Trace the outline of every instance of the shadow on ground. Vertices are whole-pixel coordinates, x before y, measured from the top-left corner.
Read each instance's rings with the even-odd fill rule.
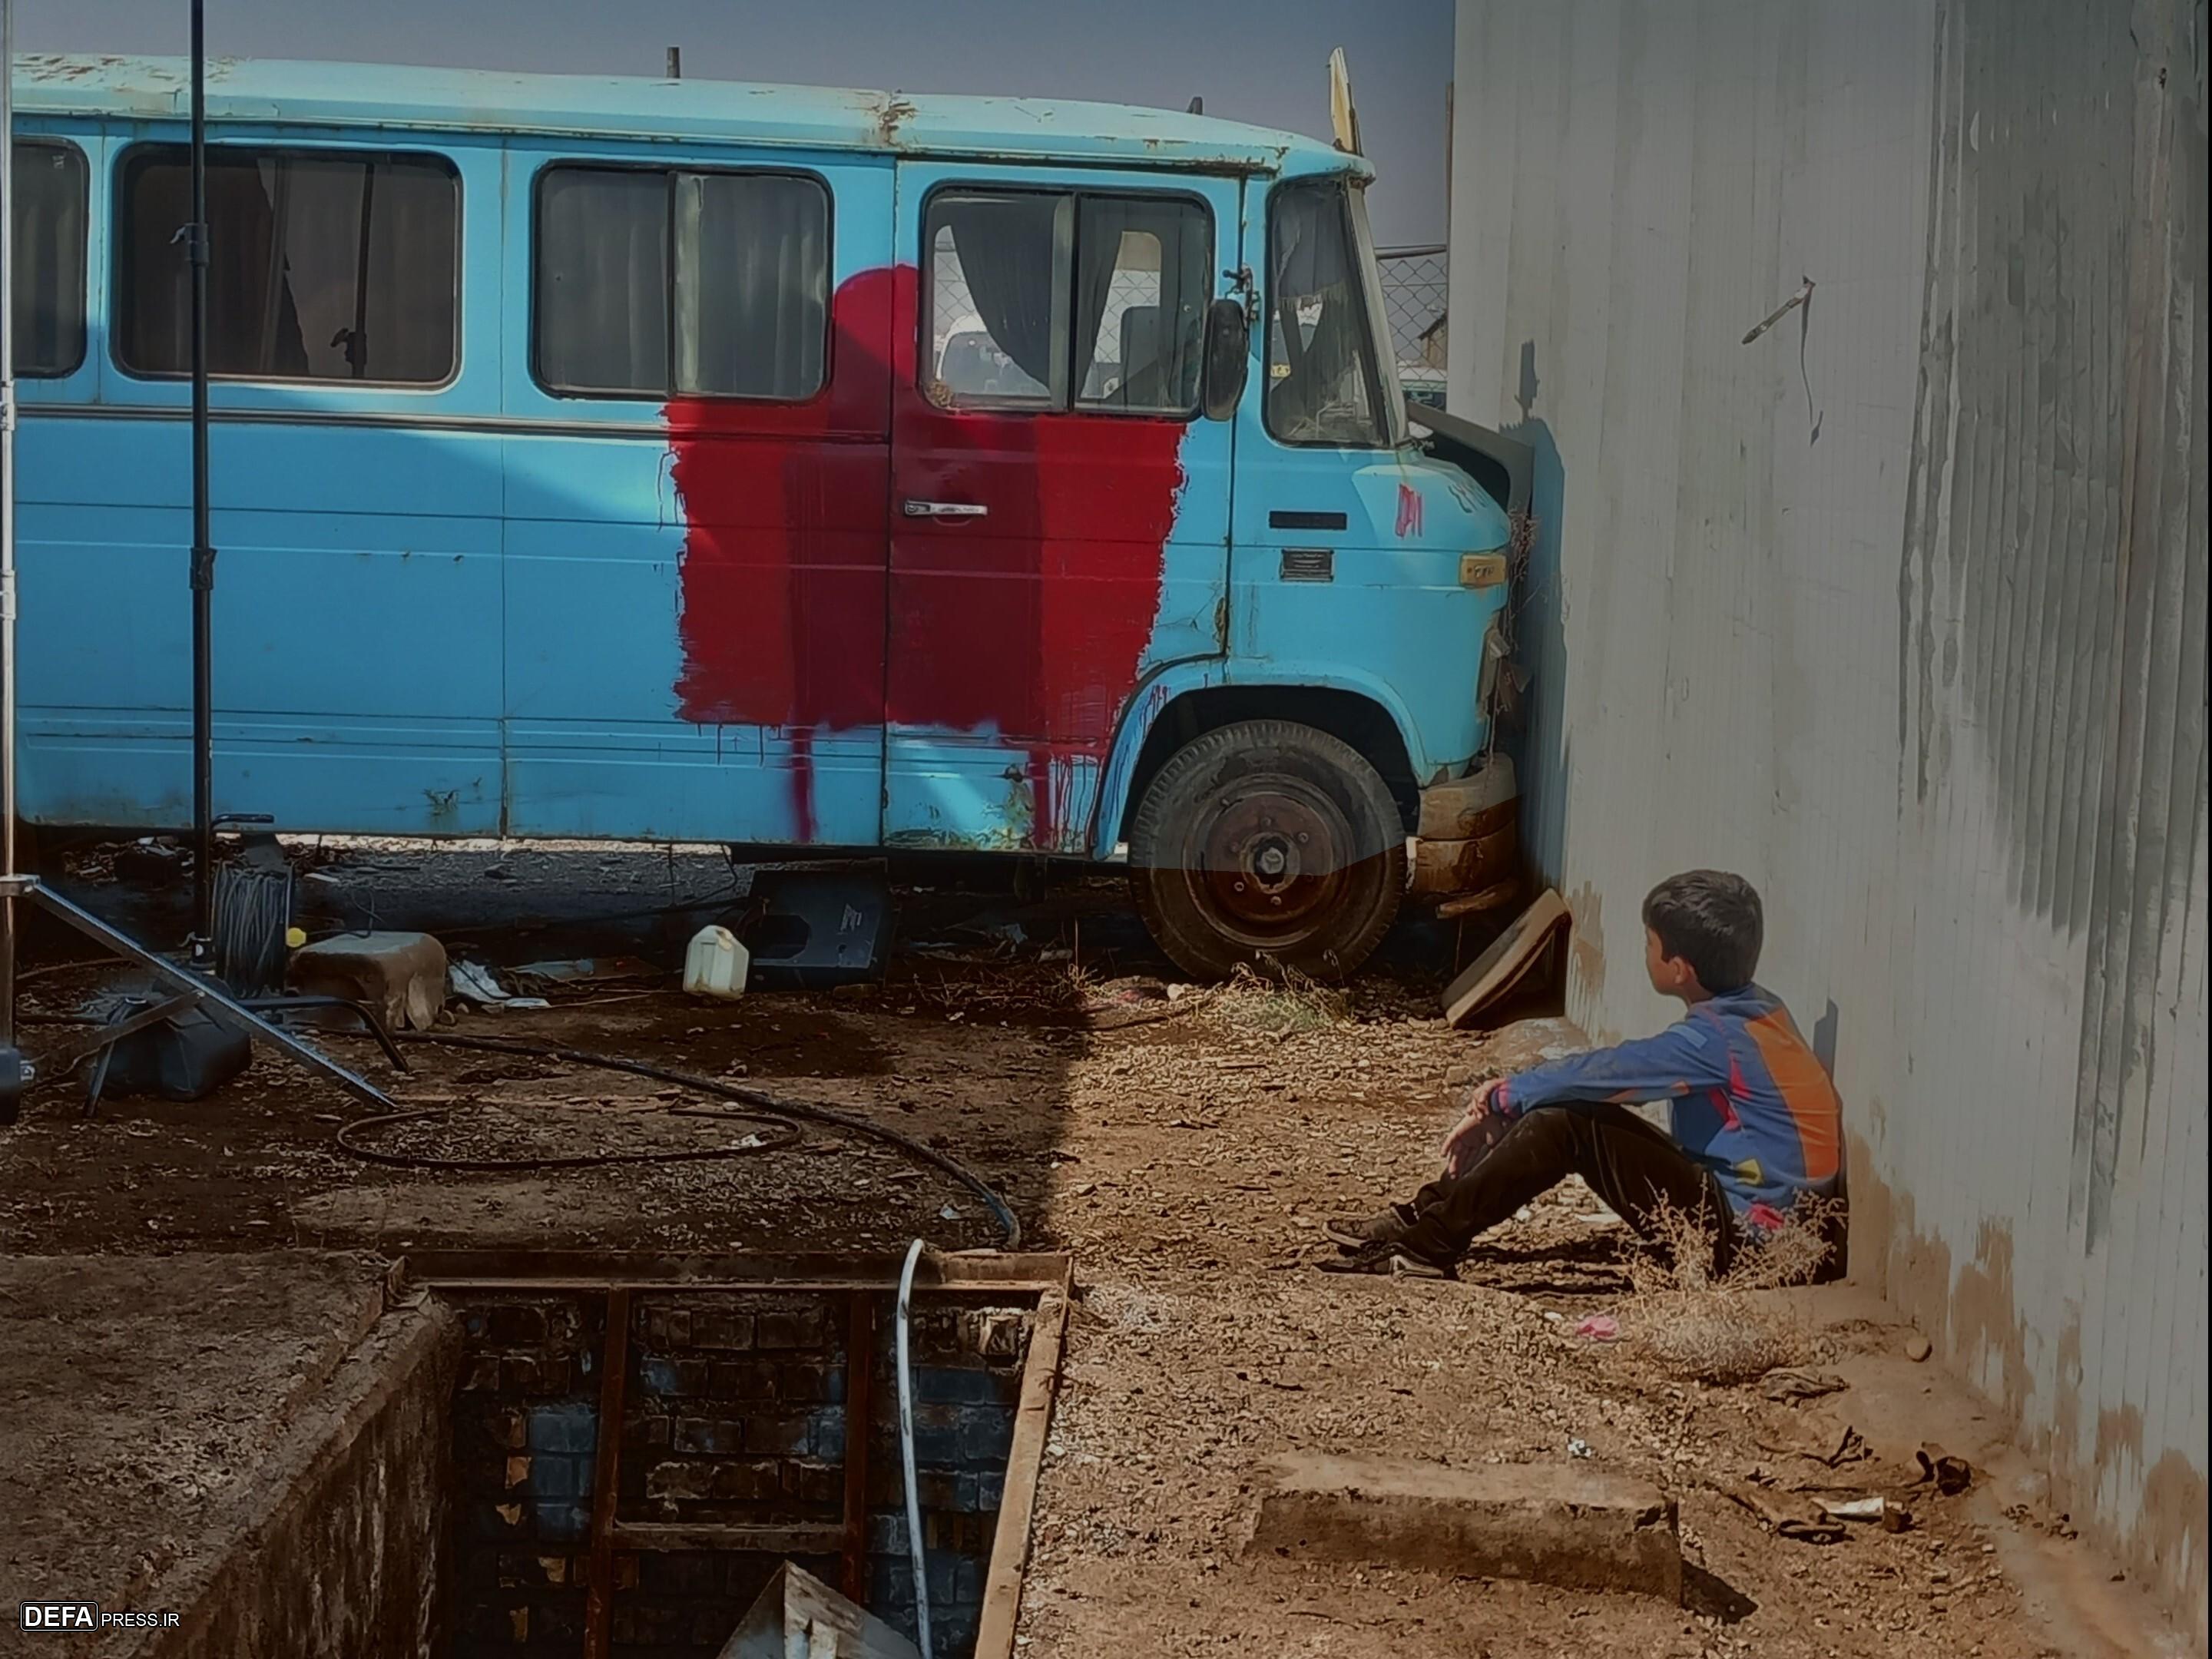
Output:
[[[434,933],[452,954],[501,969],[589,957],[613,969],[575,984],[535,985],[555,1006],[538,1012],[460,1011],[453,1033],[599,1052],[859,1115],[961,1160],[1007,1199],[1030,1246],[1057,1243],[1047,1213],[1069,1114],[1068,1071],[1124,1023],[1173,1022],[1172,969],[1149,943],[1115,875],[1057,870],[1046,883],[1006,860],[944,858],[898,864],[896,939],[881,982],[811,992],[757,990],[732,1003],[684,998],[675,983],[685,943],[699,926],[742,915],[755,872],[712,848],[356,843],[294,846],[297,918],[313,936],[388,927]],[[813,1125],[788,1149],[743,1149],[762,1124],[701,1114],[708,1096],[552,1059],[408,1044],[409,1073],[394,1075],[368,1043],[335,1033],[319,1038],[419,1117],[363,1127],[364,1109],[326,1083],[264,1051],[245,1076],[205,1100],[106,1099],[88,1116],[70,1080],[40,1089],[1,1146],[15,1176],[0,1206],[14,1249],[57,1251],[331,1245],[392,1249],[472,1246],[698,1250],[893,1249],[915,1235],[957,1249],[1001,1243],[989,1210],[955,1179],[872,1137]],[[125,929],[157,944],[179,936],[189,921],[190,874],[182,856],[155,843],[79,846],[50,872],[58,886]],[[116,964],[70,965],[74,938],[38,936],[23,998],[32,1021],[65,1019],[120,973]],[[1435,953],[1455,944],[1410,923],[1361,994],[1428,1004],[1454,964]],[[580,1157],[610,1161],[552,1170],[459,1166]],[[353,1143],[410,1161],[408,1168],[363,1163],[340,1143]],[[68,1029],[33,1025],[33,1046]]]

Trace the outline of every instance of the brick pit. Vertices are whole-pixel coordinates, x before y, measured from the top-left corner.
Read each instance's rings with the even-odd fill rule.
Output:
[[[612,1557],[611,1652],[637,1659],[709,1659],[786,1554],[834,1584],[842,1573],[836,1541],[817,1537],[816,1551],[672,1547],[666,1529],[718,1525],[836,1529],[844,1516],[852,1292],[749,1289],[636,1293],[630,1302],[615,1516],[619,1526],[663,1529],[654,1548],[616,1547]],[[607,1299],[602,1292],[550,1290],[453,1295],[465,1345],[452,1417],[453,1492],[450,1655],[571,1656],[581,1652],[599,1436]],[[956,1657],[973,1651],[1027,1354],[1030,1313],[1002,1295],[916,1306],[914,1316],[917,1457],[937,1650]],[[911,1636],[916,1615],[904,1516],[889,1295],[868,1291],[878,1305],[867,1416],[866,1605]]]
[[[899,1440],[893,1297],[881,1263],[860,1272],[824,1258],[609,1264],[553,1275],[503,1256],[481,1277],[469,1266],[420,1278],[424,1294],[389,1294],[406,1276],[389,1275],[317,1389],[295,1402],[259,1477],[207,1530],[180,1590],[181,1623],[129,1648],[138,1659],[573,1659],[586,1654],[596,1577],[605,1659],[713,1659],[782,1561],[793,1560],[912,1638],[917,1624]],[[991,1659],[1010,1659],[1021,1559],[992,1566],[1018,1425],[1025,1426],[1010,1536],[1024,1533],[1066,1308],[1062,1257],[951,1258],[916,1287],[912,1326],[918,1474],[936,1654],[969,1659],[988,1625]],[[619,1387],[608,1388],[608,1357],[620,1359]]]

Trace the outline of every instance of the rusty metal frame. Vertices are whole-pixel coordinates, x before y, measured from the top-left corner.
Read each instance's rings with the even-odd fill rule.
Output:
[[[866,1431],[878,1298],[896,1287],[901,1259],[812,1254],[679,1255],[640,1253],[495,1249],[410,1252],[400,1266],[405,1282],[444,1294],[562,1291],[606,1297],[584,1640],[584,1659],[607,1659],[611,1645],[615,1551],[721,1549],[841,1555],[846,1595],[864,1604],[866,1549]],[[848,1294],[844,1514],[837,1522],[788,1524],[623,1522],[616,1518],[632,1298],[640,1292],[737,1293],[765,1291]],[[981,1615],[975,1659],[1012,1659],[1049,1416],[1058,1389],[1073,1285],[1073,1259],[1060,1254],[981,1252],[923,1257],[916,1288],[947,1293],[1035,1295],[1036,1300]]]
[[[606,1296],[599,1410],[594,1446],[594,1485],[583,1647],[584,1659],[606,1659],[610,1650],[613,1593],[612,1576],[615,1520],[618,1493],[619,1454],[626,1385],[631,1291],[627,1285],[610,1287]]]
[[[845,1446],[842,1535],[841,1541],[841,1590],[854,1604],[866,1606],[867,1583],[867,1478],[872,1408],[871,1389],[876,1348],[876,1297],[867,1291],[854,1291],[850,1297],[845,1376]]]

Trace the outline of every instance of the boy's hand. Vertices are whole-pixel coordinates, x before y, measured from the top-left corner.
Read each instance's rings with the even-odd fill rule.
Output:
[[[1449,1133],[1443,1142],[1443,1153],[1446,1174],[1455,1177],[1472,1159],[1472,1155],[1486,1121],[1494,1113],[1493,1101],[1505,1079],[1494,1079],[1480,1085],[1473,1093],[1462,1120]]]

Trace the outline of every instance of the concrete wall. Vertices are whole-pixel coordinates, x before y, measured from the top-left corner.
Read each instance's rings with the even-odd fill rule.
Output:
[[[147,1659],[416,1659],[441,1650],[447,1591],[441,1577],[448,1516],[447,1416],[461,1346],[457,1326],[441,1308],[392,1311],[340,1366],[329,1388],[255,1475],[237,1513],[210,1528],[226,1546],[192,1581],[164,1588],[184,1613],[181,1627],[150,1637],[136,1650]]]
[[[1535,444],[1541,529],[1521,624],[1537,679],[1523,761],[1529,847],[1576,910],[1570,1009],[1596,1032],[1649,1030],[1666,1016],[1640,974],[1639,897],[1658,876],[1695,864],[1738,868],[1760,884],[1770,919],[1764,980],[1786,998],[1836,1073],[1850,1112],[1855,1258],[2014,1419],[2077,1522],[2115,1547],[2203,1634],[2206,1601],[2205,9],[2202,0],[1770,0],[1759,4],[1460,0],[1452,222],[1450,406]],[[1813,299],[1748,345],[1742,336],[1811,277]]]

